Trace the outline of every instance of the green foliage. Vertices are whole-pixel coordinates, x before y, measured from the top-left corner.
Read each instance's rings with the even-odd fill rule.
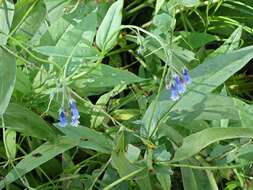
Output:
[[[1,91],[0,92],[0,115],[2,116],[5,112],[10,100],[14,87],[16,76],[16,64],[15,57],[14,57],[6,51],[2,49],[0,49],[0,57],[1,55],[0,68],[1,72],[0,77],[0,82],[1,80],[0,87]]]
[[[0,0],[0,127],[2,131],[0,145],[0,189],[59,189],[150,190],[154,189],[173,190],[212,190],[253,189],[252,181],[253,143],[252,70],[250,64],[253,57],[252,17],[253,3],[249,0],[234,1],[228,0],[205,1],[201,0],[132,0],[128,1],[118,0],[111,1],[77,0]]]
[[[98,29],[96,39],[96,43],[99,48],[104,52],[108,51],[113,48],[113,47],[117,42],[117,38],[121,24],[122,16],[122,10],[124,1],[123,0],[119,0],[112,4],[105,16],[103,20]]]

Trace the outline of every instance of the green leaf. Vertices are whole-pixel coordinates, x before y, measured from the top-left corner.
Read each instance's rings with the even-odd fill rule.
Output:
[[[115,181],[119,179],[120,178],[116,170],[117,169],[112,168],[110,164],[106,171],[103,177],[102,183],[104,188],[106,186],[107,186],[111,184]],[[128,185],[127,181],[124,181],[120,183],[116,186],[114,186],[113,190],[127,190],[129,189],[129,185]]]
[[[0,1],[0,45],[5,45],[7,42],[8,36],[5,35],[8,35],[10,31],[13,18],[14,14],[14,5],[12,0],[2,0],[4,1]]]
[[[182,36],[181,44],[192,49],[196,49],[202,47],[206,44],[213,41],[217,40],[217,38],[216,36],[205,33],[192,32],[188,32],[185,31],[181,32],[180,31],[180,35]]]
[[[151,186],[149,177],[148,172],[145,165],[143,164],[139,164],[131,163],[129,159],[126,157],[125,146],[125,139],[124,132],[121,132],[118,137],[116,146],[112,152],[111,156],[112,160],[112,165],[118,172],[121,178],[122,178],[129,175],[130,174],[137,172],[136,175],[130,177],[127,179],[130,179],[137,178],[135,179],[140,188],[142,189],[146,188],[147,189],[152,189]]]
[[[15,35],[19,37],[17,38],[22,38],[24,41],[32,39],[34,35],[38,32],[38,30],[45,20],[46,14],[46,10],[45,5],[43,1],[32,1],[28,0],[30,1],[20,1],[16,4],[15,8],[16,6],[14,17],[14,24],[11,29],[13,29],[20,24],[20,25],[15,32]],[[26,15],[29,10],[30,8],[30,14]],[[25,17],[24,21],[22,19]]]
[[[192,7],[198,5],[199,1],[200,0],[181,0],[180,3],[182,5],[188,7]]]
[[[136,181],[136,182],[138,185],[140,189],[141,190],[151,190],[153,189],[152,186],[150,178],[150,174],[149,176],[148,172],[145,173],[147,173],[146,175],[142,177],[137,180]]]
[[[64,9],[68,4],[71,1],[69,0],[44,0],[44,2],[46,6],[47,12],[47,16],[50,23],[51,24],[56,22],[64,13]]]
[[[251,161],[253,161],[253,146],[252,144],[248,144],[248,145],[243,146],[239,148],[235,151],[230,153],[227,157],[227,161],[230,162],[237,158],[246,160]]]
[[[207,176],[205,172],[206,171],[200,170],[196,170],[188,168],[181,168],[182,179],[183,181],[184,190],[203,190],[201,189],[210,190],[214,190],[216,189],[212,189]],[[185,162],[181,162],[188,165],[195,165],[199,163],[193,162],[189,162],[191,161]]]
[[[91,46],[92,45],[95,34],[97,22],[97,14],[94,10],[92,12],[80,18],[72,18],[64,17],[66,21],[68,21],[70,24],[65,32],[58,41],[56,45],[56,47],[61,47],[61,48],[65,47],[69,47],[74,48],[81,41],[82,41],[86,44]],[[82,11],[81,7],[79,11]]]
[[[130,162],[134,162],[137,161],[140,155],[141,150],[137,147],[131,144],[128,144],[127,151],[127,157]]]
[[[113,146],[113,144],[112,140],[101,133],[98,132],[94,130],[90,129],[86,127],[76,127],[78,128],[71,127],[67,127],[63,128],[59,127],[59,128],[64,134],[72,139],[78,139],[81,141],[79,145],[81,147],[86,149],[90,149],[95,150],[99,152],[110,154],[112,150]]]
[[[160,183],[163,190],[171,190],[171,180],[170,175],[166,174],[157,173],[156,175],[158,180]]]
[[[205,120],[211,120],[209,121],[215,120],[230,119],[236,121],[241,121],[243,126],[248,126],[252,124],[253,122],[252,117],[253,111],[252,106],[249,105],[243,102],[238,99],[230,97],[217,95],[213,94],[206,94],[208,95],[203,94],[202,96],[199,96],[200,101],[201,102],[194,105],[187,107],[186,107],[181,110],[174,110],[170,114],[171,117],[170,120],[175,122],[180,121],[192,121],[193,119],[200,120],[200,119]]]
[[[0,49],[0,58],[1,56],[0,63],[0,107],[0,116],[4,114],[8,105],[14,88],[16,76],[16,64],[15,57],[11,55],[7,52],[1,48]]]
[[[52,129],[54,128],[49,127],[45,121],[41,119],[38,115],[29,110],[28,109],[16,104],[10,104],[8,107],[4,116],[6,127],[9,128],[13,129],[25,135],[36,137],[41,139],[54,141],[56,137],[56,131]]]
[[[96,49],[92,47],[93,37],[94,39],[96,29],[97,21],[97,15],[95,11],[93,11],[79,20],[80,19],[73,19],[67,29],[58,41],[55,47],[51,47],[49,50],[51,49],[54,54],[58,56],[59,57],[53,57],[54,60],[61,65],[64,65],[67,61],[69,56],[70,56],[72,61],[71,61],[69,65],[69,68],[75,67],[77,63],[81,64],[89,59],[95,59],[96,61],[97,53]],[[77,61],[73,60],[77,57]],[[65,55],[65,58],[61,57]]]
[[[77,30],[79,22],[83,24],[85,17],[95,12],[95,7],[90,8],[87,3],[82,1],[78,2],[78,6],[71,11],[71,13],[65,12],[64,9],[66,10],[69,2],[71,1],[67,0],[58,0],[54,1],[50,0],[46,0],[45,2],[47,7],[49,20],[51,25],[47,27],[47,30],[43,35],[40,41],[40,46],[51,46],[56,45],[58,41],[62,38],[63,42],[60,43],[66,43],[72,47],[75,44],[71,44],[71,38],[75,39],[75,42],[77,37],[78,41],[82,41],[81,38],[78,39],[78,36],[72,35],[71,31],[75,31],[75,34],[79,35],[78,34],[77,32],[84,31],[89,32],[88,28],[90,28],[89,29],[94,27],[95,29],[90,30],[90,35],[84,37],[88,38],[86,37],[92,37],[93,33],[94,33],[95,36],[97,20],[95,22],[94,18],[90,18],[90,22],[88,27],[79,27],[79,29]],[[93,41],[93,39],[91,39],[87,41]],[[60,47],[63,48],[67,46],[65,46]],[[63,39],[65,39],[68,41],[65,41]],[[68,54],[70,53],[69,51]]]
[[[96,103],[96,114],[92,115],[91,120],[91,126],[95,128],[102,124],[103,124],[105,118],[106,118],[104,114],[103,116],[100,112],[105,109],[105,107],[111,98],[117,95],[122,92],[122,91],[126,89],[127,86],[125,84],[121,84],[117,86],[114,89],[107,93],[101,96]]]
[[[224,44],[217,49],[208,56],[207,58],[214,57],[221,54],[227,53],[239,48],[241,36],[242,34],[242,28],[240,25],[231,35],[224,43]]]
[[[58,46],[40,46],[34,49],[36,50],[36,51],[42,54],[49,56],[64,58],[68,58],[69,57],[71,52],[73,49],[72,47],[66,46],[56,47]],[[83,43],[79,43],[76,48],[76,49],[73,54],[72,57],[73,58],[89,60],[96,60],[98,57],[99,51],[93,47],[89,47]]]
[[[171,156],[170,152],[167,151],[165,144],[164,144],[157,146],[154,151],[153,155],[153,159],[159,161],[163,161],[170,160]]]
[[[4,131],[4,138],[5,138],[4,140],[6,151],[7,158],[10,160],[14,160],[16,156],[16,131],[11,129],[8,129]]]
[[[61,17],[49,27],[47,32],[43,35],[40,41],[40,46],[36,47],[34,50],[42,54],[49,56],[49,60],[50,59],[62,66],[68,62],[67,75],[71,74],[82,65],[88,62],[93,62],[97,60],[100,52],[94,47],[93,48],[93,43],[96,31],[97,23],[97,10],[92,9],[87,5],[83,2],[79,2],[76,8],[72,7],[73,9],[71,13],[65,14]]]
[[[31,93],[32,87],[32,85],[29,79],[29,75],[25,74],[26,73],[17,68],[16,73],[17,71],[16,77],[15,90],[17,90],[23,93],[24,94],[26,94]]]
[[[88,94],[96,90],[100,90],[102,91],[107,89],[108,88],[112,88],[118,85],[125,85],[143,81],[145,79],[142,79],[132,73],[125,70],[118,69],[108,65],[102,64],[100,64],[96,66],[91,66],[95,69],[88,68],[84,69],[87,71],[91,71],[90,72],[84,75],[81,79],[77,79],[74,83],[77,89],[81,89],[83,91]]]
[[[99,48],[104,52],[108,51],[114,47],[117,42],[119,31],[118,31],[121,25],[122,15],[122,10],[124,1],[122,0],[117,0],[116,2],[112,4],[102,22],[98,29],[96,39],[96,43]]]
[[[121,132],[121,133],[118,138],[119,138],[117,144],[112,153],[112,165],[118,172],[121,177],[128,175],[128,174],[133,172],[141,168],[138,166],[134,164],[131,163],[126,156],[125,151],[125,139],[124,132]]]
[[[202,150],[202,149],[215,142],[222,140],[237,138],[253,138],[253,128],[239,128],[234,127],[232,128],[208,128],[201,131],[193,134],[184,138],[183,143],[183,145],[176,150],[174,157],[171,161],[178,161],[186,159],[196,154]]]
[[[155,10],[155,14],[157,14],[162,7],[165,2],[165,0],[157,0],[156,3]]]
[[[13,182],[18,179],[22,176],[29,172],[38,167],[49,160],[62,153],[78,145],[80,141],[76,140],[70,140],[69,138],[62,136],[64,137],[58,137],[57,142],[58,143],[48,143],[48,142],[40,146],[29,154],[22,160],[5,176],[3,180],[0,181],[0,189],[4,188],[7,185]]]
[[[157,15],[156,15],[153,20],[153,24],[162,32],[167,33],[165,32],[171,31],[169,30],[174,27],[172,27],[174,21],[172,16],[168,14],[164,13],[161,14]]]

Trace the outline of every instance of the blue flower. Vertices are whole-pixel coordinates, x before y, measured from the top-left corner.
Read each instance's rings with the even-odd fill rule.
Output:
[[[69,102],[71,110],[71,125],[75,127],[76,127],[78,126],[80,122],[79,121],[80,116],[76,105],[76,102],[71,98],[70,100],[69,98]]]
[[[171,97],[170,97],[173,101],[177,101],[180,97],[178,91],[178,90],[175,84],[171,84]]]
[[[174,75],[173,79],[174,79],[179,95],[180,94],[184,93],[186,89],[185,86],[185,85],[178,75]]]
[[[69,123],[67,123],[66,113],[64,109],[65,108],[61,108],[59,112],[59,126],[62,127],[67,127],[65,126]]]
[[[79,119],[77,118],[73,118],[72,116],[71,124],[72,126],[77,127],[80,123]]]
[[[191,84],[192,82],[192,80],[189,74],[187,69],[183,69],[183,74],[182,72],[183,76],[183,79],[186,84]]]

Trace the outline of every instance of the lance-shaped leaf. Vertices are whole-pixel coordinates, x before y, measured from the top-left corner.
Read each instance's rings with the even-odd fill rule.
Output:
[[[121,25],[122,17],[122,10],[124,1],[123,0],[119,0],[112,4],[108,11],[99,28],[97,34],[96,39],[96,43],[99,48],[103,51],[107,51],[114,47],[117,41],[119,31],[118,31]]]
[[[14,14],[14,5],[12,0],[3,0],[5,1],[0,1],[0,43],[1,45],[5,45],[7,41],[8,37],[5,35],[8,35],[10,30]]]
[[[49,160],[62,153],[78,145],[79,144],[79,140],[72,140],[66,137],[62,136],[57,139],[57,143],[48,143],[48,142],[40,146],[32,152],[26,156],[16,165],[14,169],[13,169],[5,176],[3,180],[0,181],[0,189],[4,188],[7,185],[13,182],[22,176],[29,172],[38,167]]]
[[[206,129],[191,135],[184,138],[182,146],[175,152],[175,155],[172,161],[180,161],[189,158],[193,156],[209,145],[215,142],[222,140],[237,138],[253,138],[253,128],[252,128],[231,127],[233,128],[208,128]]]
[[[14,88],[16,76],[16,64],[15,57],[11,55],[7,52],[1,48],[0,49],[0,93],[0,115],[3,115],[5,112],[8,105]]]

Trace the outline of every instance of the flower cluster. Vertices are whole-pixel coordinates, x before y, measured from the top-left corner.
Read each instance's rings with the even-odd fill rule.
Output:
[[[70,124],[75,127],[77,127],[78,126],[80,122],[79,121],[80,116],[77,108],[76,103],[74,99],[70,98],[69,101],[70,108],[71,114],[71,122]],[[67,113],[66,112],[65,108],[62,107],[59,111],[59,125],[62,127],[66,127],[66,125],[68,125]]]
[[[180,97],[180,95],[184,93],[186,89],[186,85],[191,84],[192,81],[187,69],[183,69],[182,76],[181,78],[178,74],[177,76],[177,74],[173,75],[173,81],[170,86],[171,93],[171,97],[170,97],[173,101],[177,101]]]

